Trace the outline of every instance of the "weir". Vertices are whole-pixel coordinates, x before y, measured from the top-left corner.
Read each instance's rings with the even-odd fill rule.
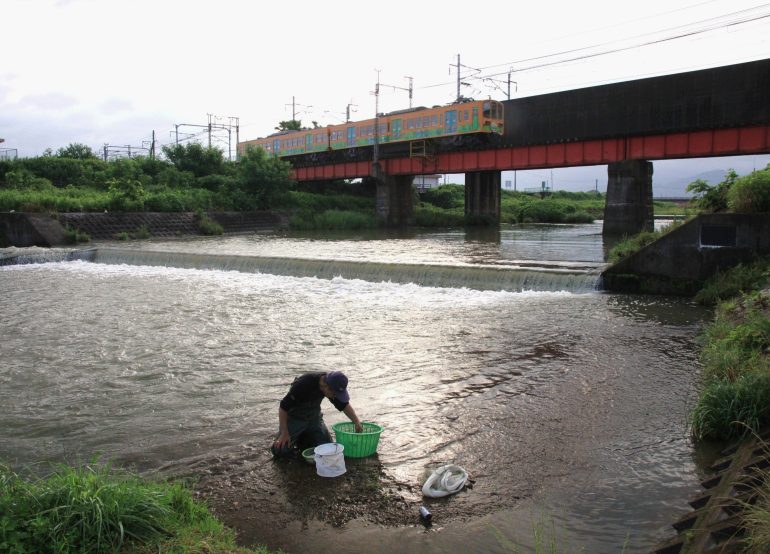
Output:
[[[231,271],[329,279],[339,277],[376,282],[389,282],[424,286],[519,292],[524,291],[566,291],[584,293],[597,290],[600,268],[594,264],[564,264],[540,265],[528,264],[504,266],[431,264],[404,264],[318,259],[290,258],[147,251],[116,248],[95,248],[50,258],[44,256],[38,259],[33,255],[18,257],[16,262],[7,259],[6,263],[39,263],[55,261],[81,260],[95,263]]]

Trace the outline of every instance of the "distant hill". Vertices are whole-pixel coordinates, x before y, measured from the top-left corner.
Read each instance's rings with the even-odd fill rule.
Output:
[[[685,191],[689,184],[699,179],[703,180],[713,186],[723,181],[727,173],[728,169],[714,169],[695,174],[688,174],[678,171],[679,175],[654,175],[653,179],[654,187],[654,195],[657,197],[671,197],[692,196]]]

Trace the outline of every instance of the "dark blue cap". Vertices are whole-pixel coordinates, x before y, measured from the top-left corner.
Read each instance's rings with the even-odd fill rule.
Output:
[[[345,403],[349,402],[349,395],[347,391],[348,379],[346,375],[339,371],[331,371],[326,374],[326,383],[330,386],[334,393],[335,398],[341,402]]]

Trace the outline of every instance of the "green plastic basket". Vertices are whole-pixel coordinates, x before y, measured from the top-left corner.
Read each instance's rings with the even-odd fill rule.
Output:
[[[362,422],[363,432],[356,433],[355,428],[355,424],[351,422],[342,422],[332,425],[337,442],[344,445],[344,457],[361,458],[370,456],[375,454],[383,427],[370,422]]]

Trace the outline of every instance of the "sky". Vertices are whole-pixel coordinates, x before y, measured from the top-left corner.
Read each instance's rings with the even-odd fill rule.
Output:
[[[414,106],[445,104],[456,99],[459,55],[462,95],[506,100],[510,73],[512,98],[770,58],[770,4],[755,0],[652,0],[628,2],[600,0],[531,2],[489,1],[476,5],[453,0],[392,0],[380,3],[345,0],[275,2],[170,0],[0,0],[3,28],[0,45],[0,148],[16,149],[19,156],[35,156],[74,143],[84,143],[101,154],[106,143],[111,153],[148,148],[155,132],[156,148],[182,140],[209,141],[204,128],[211,122],[220,127],[211,144],[235,155],[236,120],[241,141],[269,135],[280,121],[297,118],[305,125],[343,123],[348,107],[353,120],[373,117],[376,107],[382,112],[410,107],[408,90],[411,77]],[[554,187],[579,190],[606,188],[606,166],[533,172],[504,172],[503,181],[514,180],[520,188],[553,182]],[[719,168],[735,168],[740,173],[767,166],[770,156],[676,162],[656,162],[656,177],[678,169],[695,174]],[[372,94],[379,79],[380,96]]]

